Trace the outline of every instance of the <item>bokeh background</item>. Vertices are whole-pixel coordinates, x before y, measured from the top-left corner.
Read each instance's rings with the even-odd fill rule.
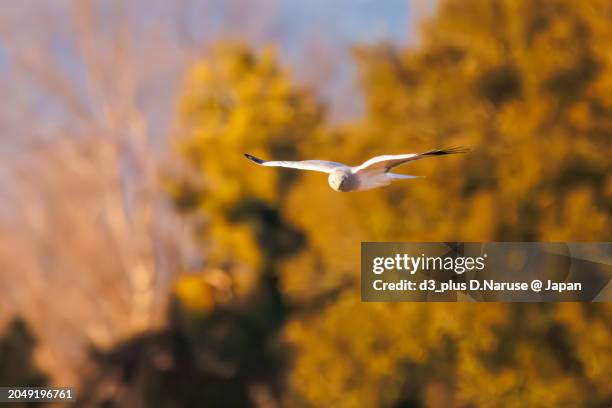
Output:
[[[0,385],[57,385],[77,387],[78,406],[401,407],[608,407],[612,405],[612,308],[605,304],[363,304],[359,294],[360,241],[611,241],[612,232],[612,4],[607,0],[467,0],[413,1],[162,0],[31,0],[0,4]],[[426,150],[453,145],[471,145],[471,154],[413,163],[406,172],[427,178],[364,193],[338,194],[329,189],[324,175],[257,168],[242,157],[243,151],[266,158],[319,158],[357,164],[373,155]]]

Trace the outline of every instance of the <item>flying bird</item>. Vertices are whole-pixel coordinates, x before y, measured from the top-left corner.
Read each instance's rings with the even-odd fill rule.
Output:
[[[385,155],[373,157],[360,165],[352,167],[341,163],[316,160],[292,161],[266,161],[245,153],[245,157],[259,165],[271,167],[281,167],[322,172],[329,174],[328,183],[333,190],[340,192],[362,191],[388,185],[394,180],[419,178],[415,176],[391,173],[390,170],[405,163],[428,157],[454,154],[467,153],[470,149],[463,147],[453,147],[445,149],[437,149],[421,153],[415,153],[395,155]]]

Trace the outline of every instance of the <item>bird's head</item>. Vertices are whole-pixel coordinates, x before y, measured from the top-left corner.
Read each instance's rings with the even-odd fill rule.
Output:
[[[331,172],[328,178],[328,182],[331,188],[336,191],[345,191],[347,186],[350,175],[347,171],[338,169]]]

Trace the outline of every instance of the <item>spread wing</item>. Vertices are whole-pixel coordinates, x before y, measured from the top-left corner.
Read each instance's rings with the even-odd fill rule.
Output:
[[[353,168],[353,173],[368,172],[381,172],[385,173],[395,167],[408,162],[418,160],[429,156],[433,156],[464,153],[469,152],[469,149],[462,147],[452,147],[454,148],[432,150],[424,153],[415,153],[396,155],[386,155],[373,157],[357,167]]]
[[[313,160],[297,161],[266,161],[248,154],[244,154],[246,158],[262,166],[279,167],[291,168],[305,170],[317,171],[327,173],[331,173],[334,169],[343,168],[348,168],[344,164],[328,161]]]

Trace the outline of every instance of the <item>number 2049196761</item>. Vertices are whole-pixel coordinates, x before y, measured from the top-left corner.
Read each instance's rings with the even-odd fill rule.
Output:
[[[69,401],[75,399],[75,394],[72,388],[34,387],[0,387],[0,402],[50,402]]]

